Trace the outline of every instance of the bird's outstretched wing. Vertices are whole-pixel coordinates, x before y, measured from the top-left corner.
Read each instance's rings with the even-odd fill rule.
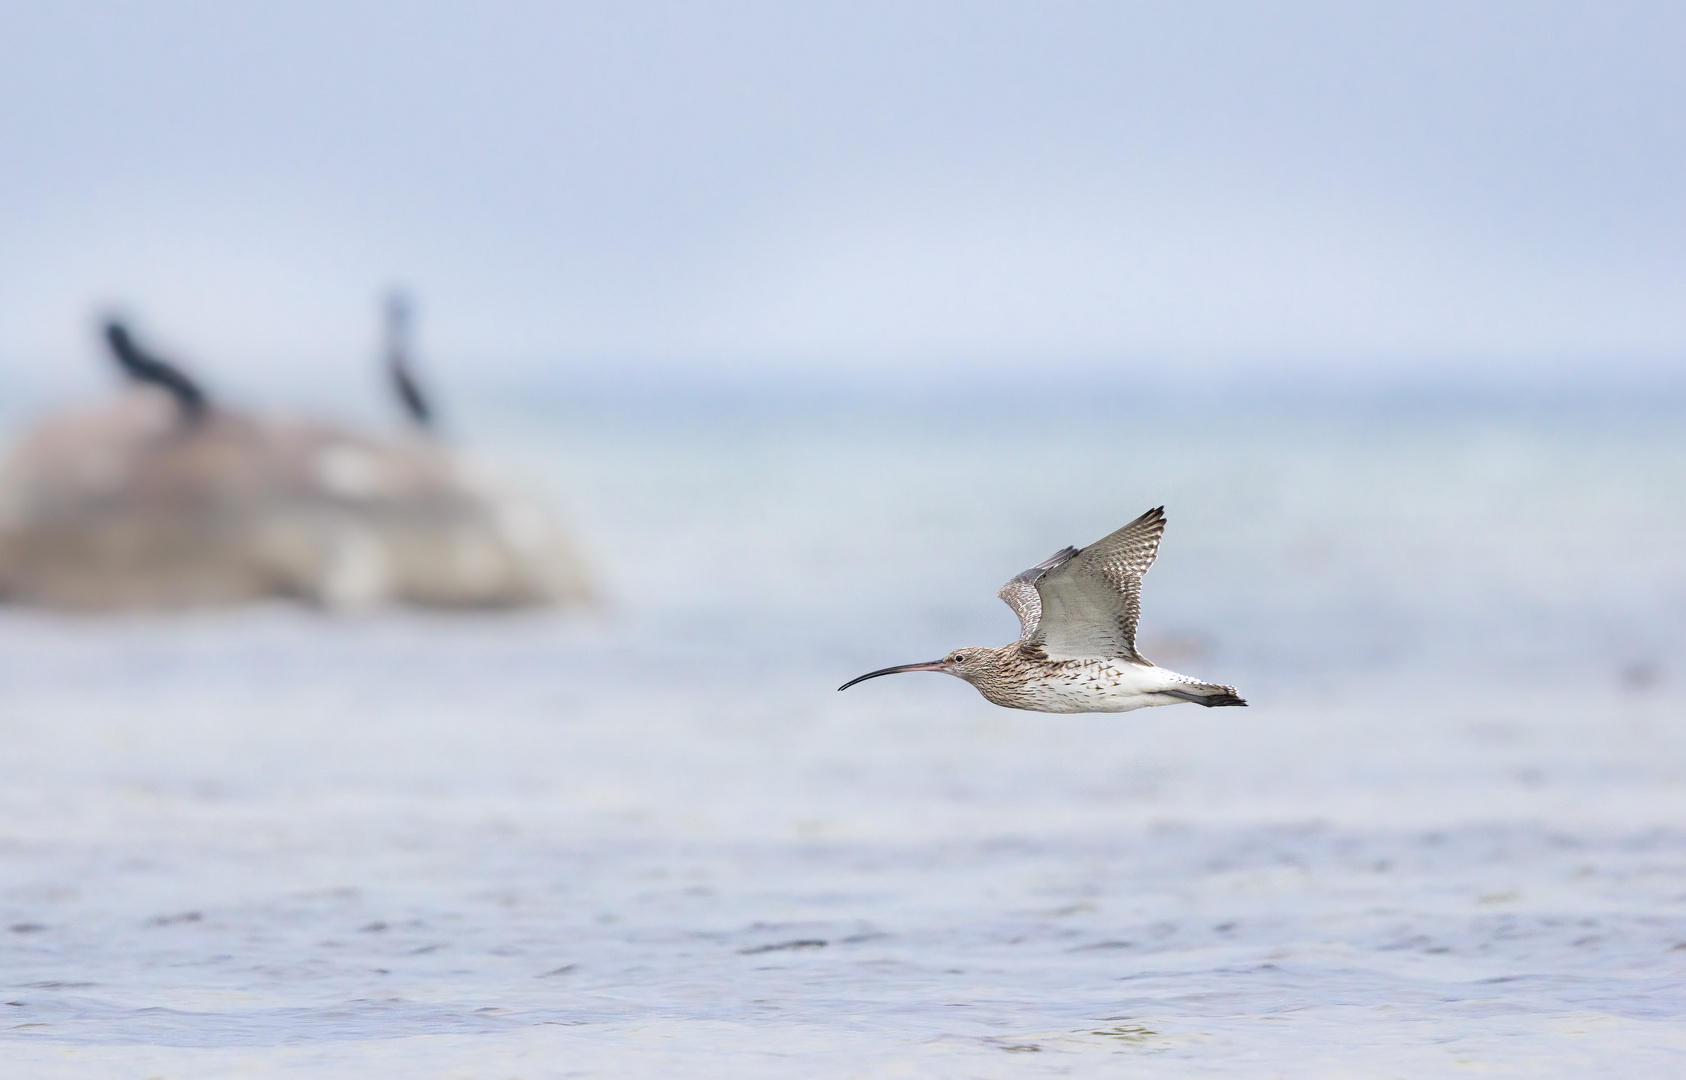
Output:
[[[1021,626],[1020,642],[1029,642],[1035,637],[1042,614],[1042,602],[1037,590],[1037,583],[1045,573],[1062,565],[1078,553],[1078,549],[1067,546],[1042,562],[1016,575],[1000,589],[998,595],[1018,616]]]
[[[1154,560],[1166,524],[1162,506],[1145,513],[1113,533],[1041,572],[1033,581],[1039,617],[1033,634],[1020,640],[1041,646],[1050,659],[1117,657],[1134,663],[1149,664],[1135,649],[1135,637],[1140,608],[1140,580]]]

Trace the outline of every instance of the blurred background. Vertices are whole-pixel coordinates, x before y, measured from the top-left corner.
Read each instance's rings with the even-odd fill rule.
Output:
[[[599,380],[612,373],[809,383],[858,378],[1194,372],[1226,383],[1240,375],[1507,382],[1554,377],[1655,379],[1678,357],[1682,336],[1678,11],[1665,3],[1424,5],[942,4],[487,5],[481,8],[301,3],[224,9],[196,4],[9,6],[5,14],[6,241],[0,264],[7,380],[63,393],[84,370],[90,306],[127,304],[224,383],[280,391],[336,375],[369,347],[371,295],[393,280],[411,284],[427,300],[426,331],[445,377],[466,387]]]
[[[438,1068],[547,1049],[672,1075],[636,1032],[660,1031],[697,1075],[789,1075],[754,1055],[769,1031],[815,1057],[904,1064],[940,1044],[984,1076],[1024,1044],[1060,1054],[1286,1055],[1316,1040],[1332,1076],[1373,1062],[1536,1061],[1541,1050],[1627,1055],[1628,1075],[1665,1075],[1680,998],[1686,751],[1686,303],[1686,11],[1669,3],[316,4],[0,4],[0,430],[17,446],[47,417],[117,392],[97,320],[114,311],[230,408],[321,423],[377,449],[428,439],[532,494],[568,537],[593,603],[445,612],[351,604],[352,619],[283,604],[94,616],[14,604],[0,611],[0,765],[15,994],[36,1012],[13,1037],[46,1070],[147,1060],[174,1070],[367,1070],[383,1054]],[[1171,525],[1144,595],[1143,652],[1172,668],[1239,687],[1252,709],[1050,718],[996,711],[958,681],[912,676],[831,692],[862,671],[1013,637],[999,583],[1065,544],[1085,544],[1161,502]],[[413,362],[442,416],[438,434],[408,435],[384,379],[381,299],[396,287],[414,296]]]

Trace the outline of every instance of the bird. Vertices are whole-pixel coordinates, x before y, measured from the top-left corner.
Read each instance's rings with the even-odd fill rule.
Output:
[[[999,647],[963,647],[939,660],[884,668],[849,680],[840,691],[869,679],[902,672],[929,671],[953,675],[971,684],[991,703],[1008,708],[1051,713],[1125,712],[1146,707],[1190,703],[1211,707],[1248,705],[1231,686],[1210,683],[1156,666],[1139,652],[1134,641],[1140,610],[1141,579],[1153,562],[1167,522],[1161,505],[1084,549],[1067,547],[1010,579],[997,595],[1019,616],[1021,631],[1018,641]]]
[[[158,387],[168,392],[175,401],[181,423],[187,427],[195,426],[204,420],[210,404],[202,388],[176,366],[150,355],[136,344],[126,326],[116,319],[108,319],[104,326],[104,336],[120,367],[134,381]]]
[[[396,291],[389,294],[386,303],[386,367],[391,384],[410,422],[424,431],[431,431],[435,426],[435,416],[431,403],[418,382],[410,363],[410,305],[404,293]]]

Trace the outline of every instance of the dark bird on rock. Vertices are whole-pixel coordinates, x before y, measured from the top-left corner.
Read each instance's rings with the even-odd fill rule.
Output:
[[[388,296],[386,304],[386,366],[391,385],[408,417],[417,427],[431,431],[435,426],[435,415],[431,403],[419,383],[412,367],[410,342],[411,310],[408,299],[402,292],[394,292]]]
[[[104,336],[120,367],[132,380],[162,388],[174,398],[182,423],[195,426],[203,420],[209,406],[207,398],[201,387],[177,367],[148,353],[135,343],[128,329],[120,322],[114,319],[107,321],[104,327]]]

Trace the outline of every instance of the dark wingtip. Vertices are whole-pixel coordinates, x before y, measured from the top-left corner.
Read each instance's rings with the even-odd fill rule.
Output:
[[[1247,706],[1248,702],[1235,694],[1232,688],[1213,684],[1194,684],[1189,689],[1174,688],[1158,691],[1162,694],[1205,707]]]

